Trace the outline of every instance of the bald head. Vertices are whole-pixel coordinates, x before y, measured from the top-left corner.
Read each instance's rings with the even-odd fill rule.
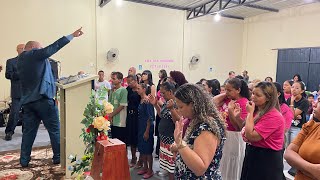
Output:
[[[29,41],[25,46],[25,51],[29,51],[33,49],[41,49],[42,47],[40,43],[36,41]]]
[[[134,67],[130,67],[128,71],[128,75],[135,75],[136,73],[136,68]]]
[[[20,44],[18,45],[17,45],[16,49],[18,53],[18,55],[22,53],[24,51],[25,45],[24,44]]]

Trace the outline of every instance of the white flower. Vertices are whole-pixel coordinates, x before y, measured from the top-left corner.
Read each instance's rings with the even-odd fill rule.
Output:
[[[102,130],[108,131],[110,128],[110,122],[103,117],[101,115],[100,117],[96,117],[93,122],[92,125],[94,125],[94,128],[96,128],[100,131],[104,131]]]
[[[107,114],[108,114],[112,113],[114,108],[112,104],[106,101],[103,101],[104,109]]]
[[[80,159],[76,161],[76,164],[80,165],[82,161],[82,159],[81,161]]]
[[[72,160],[74,157],[71,153],[68,158],[70,160]]]
[[[74,167],[73,166],[69,166],[68,169],[69,171],[73,171],[74,169]]]

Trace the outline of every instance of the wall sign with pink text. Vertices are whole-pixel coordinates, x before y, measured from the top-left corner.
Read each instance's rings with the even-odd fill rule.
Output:
[[[152,70],[169,69],[171,64],[174,63],[174,60],[170,59],[159,59],[161,60],[155,59],[148,59],[143,62],[147,63],[146,66],[148,68],[151,70]]]

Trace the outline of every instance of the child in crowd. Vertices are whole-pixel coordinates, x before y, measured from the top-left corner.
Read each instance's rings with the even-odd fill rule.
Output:
[[[313,94],[309,94],[307,97],[308,103],[309,101],[309,106],[306,116],[306,120],[307,122],[310,118],[311,113],[312,115],[313,109],[316,105],[315,98],[314,100],[314,96]]]
[[[137,172],[138,175],[143,175],[143,178],[146,179],[151,178],[154,174],[152,166],[153,166],[153,157],[152,157],[154,141],[154,126],[155,114],[153,105],[143,100],[148,98],[148,96],[147,95],[151,93],[151,86],[147,84],[142,83],[138,85],[137,91],[141,98],[141,100],[140,104],[138,108],[138,149],[140,153],[140,158],[142,159],[143,165],[143,169]]]
[[[225,85],[222,85],[220,88],[220,94],[224,94],[226,92],[225,87]]]
[[[291,80],[286,80],[283,84],[283,89],[284,95],[286,102],[291,96],[291,86],[293,85],[293,81]]]

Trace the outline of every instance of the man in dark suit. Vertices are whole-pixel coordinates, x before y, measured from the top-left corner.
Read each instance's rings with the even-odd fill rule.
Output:
[[[50,63],[48,58],[57,52],[67,44],[75,37],[80,37],[83,33],[81,28],[68,36],[64,36],[45,48],[42,48],[39,42],[33,41],[28,42],[25,47],[25,51],[19,55],[18,64],[18,70],[21,83],[21,99],[23,123],[23,132],[21,148],[20,161],[21,167],[27,167],[31,159],[30,155],[32,148],[38,129],[41,119],[49,134],[54,157],[52,159],[54,164],[60,164],[60,124],[57,107],[54,98],[56,90],[55,83]]]
[[[17,68],[18,57],[23,51],[25,46],[25,45],[20,43],[17,47],[18,56],[17,57],[7,60],[6,64],[6,68],[5,77],[9,80],[11,81],[11,95],[12,103],[11,105],[9,118],[7,126],[5,130],[6,136],[5,135],[5,140],[10,141],[11,139],[19,119],[19,112],[21,107],[20,103],[21,93],[21,86]]]

